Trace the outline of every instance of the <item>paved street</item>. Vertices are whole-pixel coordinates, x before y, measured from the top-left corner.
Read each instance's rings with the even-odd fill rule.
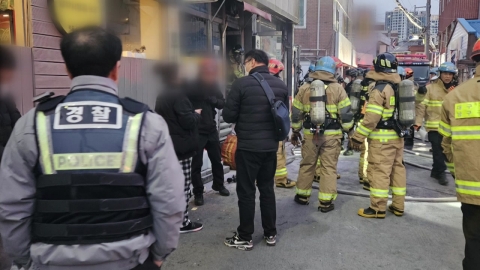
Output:
[[[228,198],[221,197],[209,190],[205,197],[206,205],[191,211],[191,218],[205,224],[203,232],[182,235],[179,248],[169,259],[165,266],[167,270],[184,269],[244,269],[248,270],[257,269],[326,269],[337,270],[356,269],[441,270],[460,269],[463,256],[464,241],[461,226],[460,203],[424,203],[410,202],[406,204],[406,215],[400,218],[388,213],[386,220],[371,220],[358,217],[356,213],[359,207],[368,207],[369,199],[363,197],[340,195],[336,202],[336,210],[326,214],[317,211],[316,190],[312,196],[310,206],[300,206],[293,202],[294,190],[276,189],[277,205],[278,243],[276,247],[267,247],[262,240],[262,233],[258,203],[256,219],[253,251],[247,252],[229,248],[223,245],[224,237],[230,237],[238,224],[237,200],[234,183],[227,186],[233,194]],[[453,180],[448,187],[442,187],[429,178],[429,171],[408,166],[408,197],[450,197],[455,195]],[[358,153],[351,157],[341,156],[339,168],[342,178],[339,182],[339,189],[362,192],[356,176]],[[295,180],[298,169],[298,158],[287,167],[291,177]],[[406,155],[405,159],[428,165],[429,161],[425,158]]]

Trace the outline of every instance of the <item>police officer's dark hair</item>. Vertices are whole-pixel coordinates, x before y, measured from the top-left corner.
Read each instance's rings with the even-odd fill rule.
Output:
[[[0,45],[0,70],[12,70],[16,68],[16,61],[15,57],[13,53],[10,49],[3,45]]]
[[[245,54],[244,60],[253,59],[255,59],[256,62],[265,64],[267,67],[269,63],[269,58],[266,52],[256,49],[254,49]]]
[[[107,77],[121,59],[122,51],[122,42],[118,37],[98,27],[89,27],[77,30],[68,34],[63,37],[60,46],[62,55],[65,61],[68,71],[75,77],[85,75],[92,75],[96,76]]]

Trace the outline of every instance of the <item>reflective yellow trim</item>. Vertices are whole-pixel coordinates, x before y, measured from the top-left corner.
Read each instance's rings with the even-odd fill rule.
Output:
[[[293,106],[301,111],[305,110],[304,109],[304,106],[299,100],[295,99],[294,100],[292,104]]]
[[[395,106],[395,98],[396,97],[392,96],[390,98],[390,106]]]
[[[304,105],[303,111],[307,113],[309,113],[311,108],[311,106],[309,105]]]
[[[369,112],[374,113],[380,115],[382,115],[384,110],[385,109],[381,106],[370,104],[368,104],[366,110],[366,112]]]
[[[397,134],[394,130],[387,130],[379,129],[381,130],[371,132],[369,136],[368,135],[369,139],[381,140],[379,141],[381,142],[388,142],[389,140],[398,139],[399,139],[398,135]]]
[[[133,172],[136,166],[138,155],[138,140],[140,135],[139,133],[142,120],[143,116],[143,113],[134,116],[130,116],[127,125],[125,136],[124,146],[123,151],[124,155],[121,170],[121,172],[125,173],[129,173]]]
[[[373,131],[363,126],[364,125],[360,123],[357,128],[357,132],[362,135],[368,137]]]
[[[388,196],[389,190],[378,189],[370,188],[370,194],[372,197],[383,198],[388,198]]]
[[[310,197],[311,195],[312,189],[304,190],[300,189],[296,187],[296,194],[302,196],[306,197]]]
[[[480,139],[480,126],[459,126],[457,127],[452,127],[452,139],[455,140],[475,140]]]
[[[326,105],[326,109],[331,113],[336,113],[337,111],[337,106],[335,105]]]
[[[430,100],[424,99],[422,103],[423,104],[427,106],[434,107],[441,107],[443,103],[443,101],[434,100]]]
[[[54,166],[55,170],[59,171],[64,170],[87,170],[110,169],[119,169],[121,166],[122,157],[122,153],[69,153],[67,154],[54,154],[53,156]]]
[[[338,107],[339,110],[346,107],[351,106],[351,103],[348,97],[346,98],[340,102],[339,102],[337,107]]]
[[[324,135],[342,135],[342,131],[340,130],[325,130]]]
[[[455,104],[455,119],[479,118],[480,118],[480,102],[466,102],[464,103],[459,103]]]
[[[299,123],[291,123],[291,127],[295,130],[301,130],[302,126],[302,122],[297,122]]]
[[[447,137],[451,137],[452,135],[451,126],[442,121],[440,121],[439,124],[438,131],[442,136]]]
[[[52,163],[52,153],[50,141],[50,131],[49,133],[50,125],[48,119],[43,112],[39,111],[36,115],[36,123],[37,135],[39,143],[40,161],[43,173],[47,175],[55,173]]]
[[[283,168],[283,169],[276,170],[275,176],[283,176],[288,175],[287,168]]]
[[[446,162],[446,165],[449,171],[453,174],[455,174],[455,167],[454,163],[450,163]]]
[[[353,127],[354,123],[354,121],[352,121],[348,123],[342,123],[342,126],[343,130],[349,130]]]
[[[455,181],[456,185],[456,189],[457,193],[468,195],[480,196],[480,182],[476,181],[457,180]]]
[[[391,187],[392,193],[394,195],[401,196],[405,196],[406,194],[406,187]]]
[[[324,201],[329,201],[336,200],[337,196],[337,194],[324,193],[320,192],[319,191],[318,198],[319,200]]]
[[[317,165],[321,165],[321,162],[319,157],[317,160]]]
[[[426,121],[425,123],[425,127],[429,128],[438,129],[439,125],[440,122],[438,121]]]

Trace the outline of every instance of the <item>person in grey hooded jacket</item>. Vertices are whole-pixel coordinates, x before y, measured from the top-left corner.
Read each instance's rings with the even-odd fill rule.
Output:
[[[5,250],[15,264],[26,269],[65,270],[104,270],[159,269],[168,255],[176,249],[185,208],[184,177],[174,150],[167,125],[161,116],[145,109],[146,105],[132,100],[118,98],[117,83],[122,49],[121,40],[99,28],[89,28],[72,32],[64,37],[61,44],[62,54],[72,81],[70,93],[65,97],[52,99],[30,111],[18,121],[6,146],[0,169],[0,230]],[[93,228],[109,228],[115,222],[116,229],[122,228],[122,222],[131,225],[121,230],[89,230]],[[110,204],[107,208],[101,203],[126,200],[134,203]],[[98,202],[100,206],[90,204],[75,208],[86,200]],[[52,192],[51,185],[58,190],[68,189],[72,192]],[[47,197],[61,197],[53,205]],[[63,234],[51,228],[67,228]],[[59,120],[48,126],[46,119]],[[109,149],[118,149],[117,153],[110,153]],[[43,136],[49,132],[49,141]],[[130,193],[137,194],[132,198],[128,197]],[[106,238],[103,243],[96,238]],[[85,185],[92,185],[87,189],[81,187]],[[121,216],[114,210],[122,210]],[[120,191],[114,194],[113,189]]]

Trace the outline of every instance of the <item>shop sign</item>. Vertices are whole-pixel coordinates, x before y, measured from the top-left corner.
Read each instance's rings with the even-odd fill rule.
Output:
[[[103,21],[103,8],[102,1],[96,0],[49,0],[49,7],[52,20],[59,31],[63,34],[69,33],[76,29],[89,26],[101,26]]]

